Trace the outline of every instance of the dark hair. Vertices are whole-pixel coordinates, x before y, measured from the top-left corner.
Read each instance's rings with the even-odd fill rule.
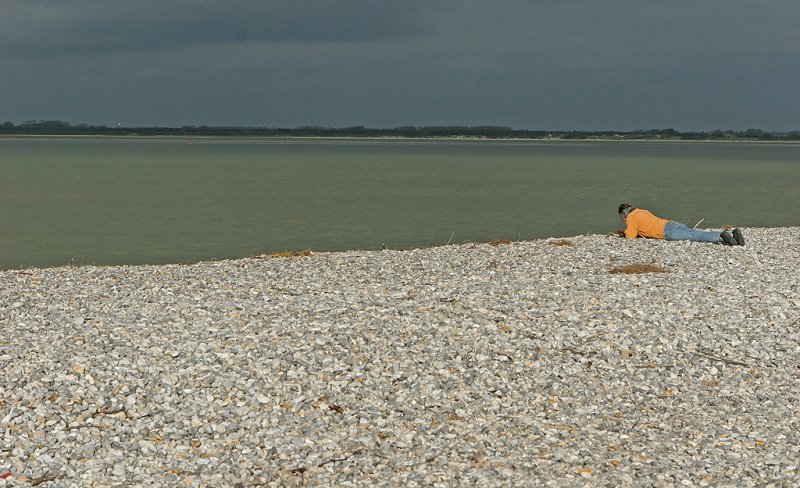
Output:
[[[623,204],[620,204],[618,209],[618,213],[621,214],[627,209],[629,209],[634,208],[629,204],[625,203],[621,203]]]

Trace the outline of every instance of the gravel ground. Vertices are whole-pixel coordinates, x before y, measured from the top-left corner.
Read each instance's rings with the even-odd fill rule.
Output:
[[[31,269],[0,272],[0,477],[0,486],[462,486],[800,486],[800,228],[745,229],[746,247],[587,236],[492,245],[471,243],[408,251],[317,253],[310,256],[256,258],[189,265]],[[611,268],[635,263],[656,265],[670,272],[613,275]]]

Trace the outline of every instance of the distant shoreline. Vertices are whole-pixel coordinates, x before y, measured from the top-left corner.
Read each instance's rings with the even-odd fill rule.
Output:
[[[100,126],[85,124],[74,124],[58,120],[36,120],[17,125],[9,121],[0,125],[0,135],[105,136],[170,136],[193,137],[211,136],[220,137],[257,137],[374,138],[485,140],[633,140],[730,141],[800,141],[800,130],[780,131],[768,131],[751,128],[744,130],[678,131],[672,128],[639,130],[533,130],[491,125],[467,126],[405,126],[390,128],[373,128],[362,126],[338,127],[303,126],[294,128],[217,126],[145,127]]]
[[[19,134],[6,134],[0,133],[0,140],[23,139],[87,139],[91,138],[110,139],[214,140],[224,139],[235,140],[269,140],[364,141],[380,141],[459,142],[560,143],[604,142],[615,143],[665,143],[688,144],[748,144],[771,145],[800,145],[800,139],[770,140],[735,139],[669,139],[647,138],[638,139],[632,138],[607,138],[599,137],[575,139],[571,138],[520,138],[464,136],[413,137],[409,136],[319,136],[297,135],[194,135],[172,134]]]

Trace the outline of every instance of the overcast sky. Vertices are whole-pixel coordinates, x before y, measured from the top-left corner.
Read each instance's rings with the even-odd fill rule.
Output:
[[[0,0],[0,122],[51,119],[103,125],[144,126],[196,125],[286,127],[313,126],[502,125],[522,129],[623,130],[665,128],[684,130],[742,129],[800,130],[800,0],[451,0]]]

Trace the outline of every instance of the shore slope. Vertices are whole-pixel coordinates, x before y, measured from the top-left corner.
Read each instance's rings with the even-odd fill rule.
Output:
[[[800,484],[800,287],[798,277],[800,227],[745,229],[746,247],[588,236],[520,242],[503,245],[467,244],[406,251],[357,251],[282,258],[270,257],[181,265],[31,269],[0,272],[0,477],[0,486],[109,486],[123,482],[165,486],[418,485],[618,486],[793,485]],[[628,264],[652,264],[669,272],[618,275],[609,271]]]

